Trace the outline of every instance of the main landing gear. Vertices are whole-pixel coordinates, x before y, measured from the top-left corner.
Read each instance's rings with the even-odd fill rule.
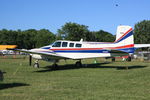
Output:
[[[58,60],[55,60],[51,68],[53,70],[58,70],[59,68],[59,66],[57,64]]]
[[[126,60],[129,62],[133,61],[132,60],[131,56],[129,56]]]
[[[55,60],[51,68],[52,70],[56,70],[60,68],[59,67],[57,64],[58,60]],[[35,62],[33,66],[35,68],[39,68],[39,60],[35,60]],[[82,63],[80,59],[79,62],[78,60],[75,64],[76,67],[82,67]]]
[[[81,60],[80,60],[76,62],[75,65],[77,67],[82,67],[82,65]]]

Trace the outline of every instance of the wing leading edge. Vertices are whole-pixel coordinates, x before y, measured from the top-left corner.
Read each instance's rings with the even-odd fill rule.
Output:
[[[36,54],[45,56],[49,56],[53,58],[64,59],[65,58],[66,60],[66,57],[60,56],[62,55],[57,54],[51,50],[35,49],[28,50],[14,49],[7,49],[10,50],[17,51],[31,54]]]

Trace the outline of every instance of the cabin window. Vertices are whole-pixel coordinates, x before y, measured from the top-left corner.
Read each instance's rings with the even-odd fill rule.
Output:
[[[61,47],[61,42],[55,42],[52,47]]]
[[[63,42],[62,45],[62,47],[67,47],[68,43],[69,42]]]
[[[75,46],[76,47],[81,47],[82,45],[77,43]]]
[[[69,46],[70,47],[74,47],[74,43],[70,43]]]

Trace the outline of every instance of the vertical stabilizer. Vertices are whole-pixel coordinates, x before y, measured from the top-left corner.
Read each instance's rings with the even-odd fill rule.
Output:
[[[134,46],[134,42],[133,31],[132,27],[128,26],[118,26],[117,29],[117,31],[115,43],[117,47],[121,47],[120,48],[119,50],[123,51],[123,52],[134,53],[134,49],[135,51]]]
[[[121,25],[122,26],[118,26],[117,29],[116,39],[115,42],[121,45],[131,45],[132,44],[133,45],[134,44],[133,31],[132,27],[131,26],[127,26]]]

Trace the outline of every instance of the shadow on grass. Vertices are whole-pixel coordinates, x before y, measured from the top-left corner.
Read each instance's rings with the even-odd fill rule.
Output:
[[[113,68],[114,68],[118,70],[132,69],[143,68],[148,66],[142,66],[138,65],[132,66],[105,66],[103,65],[108,64],[112,62],[106,62],[104,63],[90,64],[85,64],[81,67],[76,67],[74,64],[60,65],[58,67],[54,68],[51,66],[42,67],[45,69],[43,70],[33,71],[36,72],[47,72],[52,71],[67,70],[77,69],[84,68],[110,68],[108,69]]]
[[[131,69],[133,69],[144,68],[148,66],[144,66],[136,65],[134,66],[127,66],[117,67],[118,70]]]
[[[5,89],[17,87],[25,86],[29,86],[29,84],[21,83],[0,83],[0,90]]]

